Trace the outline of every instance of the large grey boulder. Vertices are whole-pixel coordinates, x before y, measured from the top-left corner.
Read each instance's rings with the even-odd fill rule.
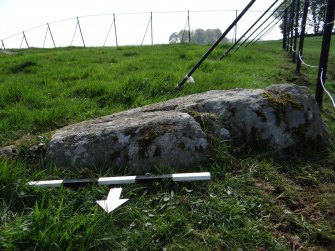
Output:
[[[47,147],[47,159],[53,161],[59,166],[94,166],[98,167],[107,166],[112,166],[118,168],[123,168],[127,167],[134,171],[144,171],[148,170],[154,166],[169,166],[186,167],[190,165],[197,165],[205,161],[209,158],[209,145],[205,134],[198,123],[189,114],[173,111],[159,111],[155,112],[138,112],[134,113],[126,112],[113,115],[69,126],[57,131],[52,138]]]
[[[309,93],[307,88],[290,84],[273,85],[268,88],[251,90],[241,89],[213,91],[181,97],[164,102],[143,107],[71,125],[56,131],[47,146],[46,158],[48,163],[54,163],[59,166],[108,166],[116,168],[128,168],[136,172],[146,171],[155,166],[193,167],[210,160],[211,154],[209,142],[214,139],[219,142],[228,140],[234,145],[240,148],[258,148],[279,153],[283,152],[288,149],[293,150],[304,148],[324,147],[328,145],[328,134],[321,119],[318,106]]]

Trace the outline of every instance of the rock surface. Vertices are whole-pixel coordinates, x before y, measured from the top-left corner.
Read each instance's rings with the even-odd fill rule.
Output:
[[[151,112],[121,113],[94,120],[84,122],[67,127],[57,131],[47,146],[47,159],[55,161],[56,165],[65,166],[102,166],[127,167],[133,170],[140,171],[144,171],[154,166],[171,166],[186,167],[191,164],[198,164],[209,159],[209,145],[205,134],[198,123],[189,114],[172,111],[161,111],[159,112]]]
[[[65,127],[55,132],[47,147],[46,158],[48,163],[54,163],[59,166],[77,167],[82,166],[93,166],[98,167],[107,166],[119,169],[128,168],[136,172],[146,171],[155,166],[191,167],[209,161],[211,156],[209,138],[214,137],[223,141],[229,140],[234,145],[240,147],[256,147],[277,152],[305,147],[324,147],[328,145],[328,134],[321,119],[318,106],[309,93],[307,88],[290,84],[273,85],[268,88],[251,90],[241,89],[214,91],[191,95],[87,121]]]
[[[13,145],[8,145],[10,146],[7,146],[0,148],[0,159],[3,158],[10,158],[16,156],[17,156],[18,152],[17,147]]]

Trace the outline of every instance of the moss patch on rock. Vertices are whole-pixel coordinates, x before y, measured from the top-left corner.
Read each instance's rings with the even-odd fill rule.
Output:
[[[263,97],[269,101],[271,105],[273,105],[274,108],[282,108],[290,104],[293,107],[297,109],[302,109],[303,107],[303,105],[294,99],[292,97],[289,93],[275,93],[266,91],[265,93],[264,91]]]

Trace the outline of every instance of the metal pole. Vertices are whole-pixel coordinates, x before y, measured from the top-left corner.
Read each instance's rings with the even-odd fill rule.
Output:
[[[290,50],[289,50],[291,55],[293,51],[292,49],[293,49],[292,45],[293,47],[293,39],[294,23],[294,12],[295,0],[292,0],[291,8],[290,21]]]
[[[179,42],[183,43],[184,37],[186,30],[187,25],[188,23],[188,19],[185,24],[185,25],[181,39],[181,41]]]
[[[189,43],[191,43],[191,33],[190,22],[189,9],[188,11],[188,15],[187,20],[188,24],[189,36]]]
[[[27,47],[28,49],[29,47],[26,36],[23,30],[23,37],[26,43]]]
[[[180,89],[190,77],[200,66],[203,62],[211,53],[217,46],[226,36],[231,30],[235,25],[235,24],[239,22],[239,21],[245,14],[255,2],[257,0],[251,0],[247,6],[245,8],[240,14],[232,23],[227,29],[217,40],[210,48],[202,57],[200,60],[189,72],[182,80],[178,85],[178,86],[176,87]]]
[[[184,40],[184,36],[186,31],[186,27],[188,26],[188,33],[189,31],[188,38],[189,40],[188,40],[190,44],[190,30],[189,17],[189,10],[188,12],[187,20],[185,24],[185,25],[181,39],[180,43],[181,42],[182,44]]]
[[[245,37],[247,33],[249,33],[250,30],[262,19],[271,9],[279,0],[276,0],[263,14],[259,17],[253,25],[251,25],[251,26],[238,40],[235,44],[230,47],[220,59],[222,60],[225,56],[227,56],[232,49]],[[286,0],[280,5],[281,7]]]
[[[2,42],[2,46],[4,50],[6,50],[3,40],[1,40]]]
[[[323,34],[322,48],[321,51],[319,68],[318,75],[315,98],[320,108],[321,106],[322,108],[323,90],[323,85],[325,85],[328,60],[330,47],[331,39],[334,17],[335,5],[335,1],[333,0],[328,0],[327,10],[326,17]]]
[[[299,44],[298,58],[297,62],[296,71],[298,73],[300,73],[301,65],[302,61],[301,63],[300,56],[304,55],[303,54],[303,50],[305,34],[305,28],[307,20],[308,11],[309,5],[309,0],[305,0],[304,5],[303,15],[302,19],[301,28]]]
[[[149,26],[151,22],[151,18],[150,16],[149,21],[146,28],[145,33],[142,40],[141,46],[142,46],[147,33]]]
[[[253,34],[251,34],[239,45],[237,49],[235,49],[235,52],[241,48],[239,47],[242,47],[249,39],[251,37],[268,21],[272,16],[275,13],[281,8],[286,1],[286,0],[282,3],[282,4],[277,7],[273,12],[272,15],[271,15],[263,21],[263,23],[258,26],[252,33]],[[281,12],[280,15],[282,14]]]
[[[150,20],[151,26],[151,45],[153,45],[153,16],[151,11],[151,16]]]
[[[285,49],[286,49],[287,45],[286,43],[287,41],[287,21],[288,15],[287,8],[284,13],[283,29],[283,43],[282,48]]]
[[[77,16],[77,25],[78,25],[82,40],[84,47],[86,47],[83,36],[82,31],[80,25],[79,19]]]
[[[291,11],[288,11],[288,15],[287,30],[287,38],[286,49],[288,52],[290,48],[289,46],[291,37],[290,39],[290,37],[291,25],[290,27],[291,23],[290,24],[291,16]],[[289,7],[292,8],[290,7],[292,4],[292,0],[290,2],[290,3]]]
[[[293,48],[292,51],[293,51],[292,55],[292,59],[295,64],[296,60],[296,55],[297,57],[296,52],[297,45],[298,29],[299,21],[300,5],[300,0],[296,0],[296,4],[295,21],[295,29],[294,33],[295,33],[293,44]]]
[[[118,39],[117,35],[116,22],[115,14],[113,12],[113,17],[114,27],[115,37],[116,43],[116,47],[118,47]]]
[[[24,39],[24,37],[22,37],[20,45],[20,50],[22,48],[22,44]]]
[[[234,41],[236,44],[237,40],[237,25],[236,23],[234,31],[235,35]],[[236,8],[236,14],[235,18],[237,18],[238,14],[238,10]]]
[[[48,27],[47,27],[45,35],[43,45],[43,49],[45,47],[45,43],[48,31]]]
[[[105,45],[109,36],[111,29],[113,25],[114,21],[113,21],[109,28],[106,38],[104,42],[103,48],[104,46],[105,48]]]
[[[52,34],[51,29],[49,25],[49,23],[47,23],[47,24],[49,31],[50,34],[54,45],[54,48],[56,48],[55,42]]]
[[[78,27],[78,23],[77,22],[74,33],[70,46],[72,46],[76,33]]]

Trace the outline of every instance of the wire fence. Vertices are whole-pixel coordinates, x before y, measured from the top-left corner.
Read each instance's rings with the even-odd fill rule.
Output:
[[[0,49],[6,49],[35,47],[39,48],[49,48],[75,46],[108,46],[141,45],[168,44],[170,35],[175,32],[199,29],[218,29],[223,30],[234,20],[241,10],[206,10],[202,11],[180,11],[156,12],[119,13],[92,15],[80,16],[49,22],[0,39]],[[249,10],[244,17],[226,37],[235,42],[240,32],[265,11],[261,10]],[[278,25],[265,36],[264,39],[281,39],[280,30]]]
[[[326,87],[326,79],[328,63],[331,47],[331,39],[334,26],[335,4],[334,0],[327,0],[325,19],[321,22],[322,28],[322,41],[321,48],[319,65],[312,65],[305,62],[303,58],[304,40],[306,33],[306,27],[309,25],[307,21],[309,14],[310,0],[304,0],[304,10],[300,13],[300,0],[292,0],[290,6],[291,14],[285,13],[284,20],[283,49],[287,49],[292,56],[292,60],[297,63],[296,72],[300,73],[302,65],[308,68],[314,69],[318,69],[318,73],[315,98],[319,106],[322,107],[323,95],[323,91],[327,94],[332,102],[332,103],[335,108],[335,102],[333,97],[330,92]],[[297,40],[299,37],[299,49],[297,49]],[[299,20],[300,14],[302,15],[301,21]],[[296,6],[296,10],[294,12],[294,5]],[[300,35],[298,32],[298,28],[300,28]]]

